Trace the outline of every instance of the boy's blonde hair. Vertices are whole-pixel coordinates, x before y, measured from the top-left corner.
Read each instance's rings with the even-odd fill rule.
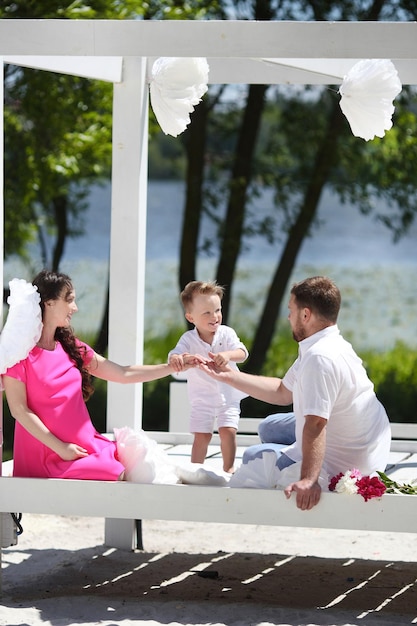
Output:
[[[222,300],[224,293],[224,287],[217,284],[217,281],[209,281],[205,282],[201,281],[191,281],[184,288],[180,295],[182,304],[185,311],[187,311],[192,307],[193,300],[196,295],[217,295]]]

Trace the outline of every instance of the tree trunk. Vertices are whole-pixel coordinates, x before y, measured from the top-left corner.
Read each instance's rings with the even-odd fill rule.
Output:
[[[270,286],[265,304],[256,332],[250,355],[243,368],[246,372],[259,373],[266,358],[268,349],[272,341],[282,301],[300,249],[316,215],[321,195],[332,167],[336,161],[336,155],[339,136],[343,130],[345,121],[340,109],[339,103],[335,101],[324,139],[318,151],[309,184],[297,218],[290,229],[287,241]]]
[[[264,85],[250,85],[246,105],[237,143],[231,179],[229,201],[226,216],[220,256],[216,276],[218,283],[227,287],[222,301],[223,322],[227,324],[232,293],[232,286],[237,262],[241,247],[241,241],[243,232],[247,192],[251,179],[257,138],[261,123],[264,108],[265,96],[268,86]],[[255,21],[269,21],[274,19],[275,9],[271,0],[254,0],[252,4]]]
[[[109,278],[108,276],[107,285],[106,298],[105,302],[105,306],[101,322],[100,328],[98,333],[93,347],[96,352],[100,354],[104,355],[107,349],[108,345],[109,318]]]
[[[53,251],[52,266],[52,271],[58,271],[64,250],[66,238],[68,233],[68,215],[67,217],[68,202],[66,196],[60,196],[53,199],[53,207],[57,229],[57,236]]]
[[[181,237],[179,274],[179,285],[181,291],[186,284],[196,278],[196,263],[199,233],[203,207],[203,188],[208,108],[205,100],[202,100],[196,108],[192,115],[192,122],[187,131],[184,142],[187,154],[186,191],[184,213]]]
[[[256,146],[256,142],[264,108],[265,96],[268,86],[264,85],[250,85],[245,109],[236,147],[235,159],[231,176],[230,191],[229,199],[224,226],[224,231],[216,278],[218,283],[226,287],[222,303],[223,320],[226,324],[230,307],[232,286],[236,265],[240,251],[243,232],[247,191],[251,180],[253,160]]]

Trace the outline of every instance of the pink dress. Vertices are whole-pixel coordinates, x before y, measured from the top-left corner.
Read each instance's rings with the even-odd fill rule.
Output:
[[[93,425],[82,395],[81,382],[81,374],[58,341],[54,351],[47,351],[35,346],[26,358],[7,370],[5,375],[17,379],[26,385],[28,407],[36,414],[53,434],[63,441],[80,445],[88,451],[89,456],[70,461],[62,460],[58,455],[31,435],[19,422],[15,421],[14,448],[14,476],[27,477],[108,480],[116,480],[125,469],[117,457],[116,444],[97,432]],[[87,348],[85,363],[92,360],[93,351],[88,345],[78,342]]]

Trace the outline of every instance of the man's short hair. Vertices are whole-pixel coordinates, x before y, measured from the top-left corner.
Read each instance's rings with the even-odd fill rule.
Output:
[[[294,297],[299,308],[308,308],[320,317],[333,323],[336,323],[341,304],[341,295],[339,289],[331,279],[321,276],[314,276],[293,285],[291,293]]]

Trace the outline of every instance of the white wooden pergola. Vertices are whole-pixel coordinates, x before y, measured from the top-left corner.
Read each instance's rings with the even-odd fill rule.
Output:
[[[143,357],[143,339],[147,188],[147,161],[148,77],[153,61],[159,57],[206,57],[210,66],[209,82],[215,84],[339,84],[349,69],[360,59],[374,58],[391,59],[398,71],[402,84],[417,84],[417,23],[359,22],[148,21],[54,20],[5,20],[0,20],[0,57],[7,63],[110,81],[114,84],[112,189],[110,267],[109,357],[121,363],[141,362]],[[120,386],[109,384],[108,399],[108,431],[126,425],[139,429],[142,422],[142,390],[140,385]],[[3,177],[3,163],[0,163],[0,177]],[[1,256],[3,260],[3,242],[1,238]],[[0,194],[4,183],[0,178]],[[0,127],[0,142],[4,134]]]

